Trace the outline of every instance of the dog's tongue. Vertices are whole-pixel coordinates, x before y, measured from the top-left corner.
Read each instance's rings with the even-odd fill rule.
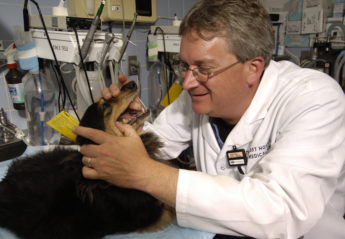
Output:
[[[143,108],[142,111],[132,110],[133,109],[128,109],[119,117],[118,121],[123,123],[130,124],[135,122],[135,120],[143,114],[145,113],[145,111]]]

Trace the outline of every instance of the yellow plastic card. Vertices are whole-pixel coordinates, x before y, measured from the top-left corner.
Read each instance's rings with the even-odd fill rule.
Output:
[[[172,86],[170,88],[167,95],[164,97],[160,104],[161,104],[161,106],[165,107],[169,105],[171,103],[179,96],[182,91],[182,87],[178,82],[174,82]]]
[[[79,125],[79,121],[76,119],[71,115],[68,112],[62,111],[51,119],[46,124],[60,133],[75,142],[77,136],[72,130],[74,127]]]

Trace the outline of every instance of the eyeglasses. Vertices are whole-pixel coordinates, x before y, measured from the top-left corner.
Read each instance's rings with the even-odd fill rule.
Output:
[[[208,79],[213,77],[229,69],[239,63],[240,61],[235,62],[230,65],[216,71],[212,72],[209,71],[209,69],[205,69],[197,67],[196,67],[192,69],[190,67],[188,64],[182,61],[180,61],[178,65],[179,72],[181,73],[182,77],[185,77],[185,75],[188,71],[192,71],[192,73],[196,80],[201,83],[205,83],[209,80]]]

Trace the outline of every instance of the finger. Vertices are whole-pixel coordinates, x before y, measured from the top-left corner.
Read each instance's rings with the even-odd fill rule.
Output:
[[[109,89],[111,96],[111,97],[115,97],[119,95],[120,93],[120,86],[118,84],[114,83],[115,84],[110,85]]]
[[[118,77],[119,82],[123,85],[129,82],[130,82],[130,81],[126,75],[124,75],[120,74]]]
[[[132,136],[137,135],[136,131],[132,126],[128,124],[124,124],[120,122],[115,122],[116,125],[118,129],[122,132],[124,136]]]
[[[95,158],[91,157],[83,156],[82,158],[82,162],[85,166],[90,168],[94,168]]]
[[[95,169],[84,166],[82,169],[82,174],[85,178],[92,179],[100,179],[100,175],[99,174]]]
[[[102,153],[100,148],[99,145],[96,145],[91,144],[87,145],[84,145],[80,146],[79,152],[86,157],[91,158],[95,158],[98,156],[102,155],[100,154]],[[86,165],[87,165],[88,162],[86,158],[85,160],[85,164],[83,160],[83,164]],[[93,161],[92,163],[94,167],[94,164],[95,160],[93,159]]]
[[[105,88],[103,89],[102,90],[102,95],[104,99],[110,99],[112,96],[109,88]]]
[[[104,143],[109,136],[110,135],[103,131],[97,129],[80,126],[76,126],[73,130],[74,133],[80,136],[82,136],[88,139],[89,139],[97,144],[101,144]]]

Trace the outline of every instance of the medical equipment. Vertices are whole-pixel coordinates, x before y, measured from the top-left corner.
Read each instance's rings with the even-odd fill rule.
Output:
[[[100,21],[100,17],[101,15],[106,1],[102,0],[101,3],[96,15],[88,32],[84,40],[84,42],[81,49],[81,62],[83,61],[86,56],[88,52],[92,41],[98,25]]]
[[[93,90],[95,92],[100,88],[104,88],[103,73],[104,68],[110,65],[110,69],[114,69],[114,62],[119,62],[120,53],[120,49],[122,46],[122,34],[116,33],[96,32],[90,46],[88,54],[85,63],[88,64],[94,64],[96,68],[93,72],[87,71],[88,77],[92,74],[94,79],[99,81],[100,86]],[[57,60],[60,62],[73,64],[76,71],[76,81],[78,82],[77,87],[82,92],[77,99],[80,102],[85,101],[85,105],[91,104],[88,88],[84,73],[80,66],[80,57],[78,53],[77,39],[75,32],[58,31],[54,31],[48,31]],[[32,29],[32,35],[33,39],[36,44],[36,48],[38,57],[43,59],[54,60],[53,52],[49,50],[49,44],[44,31],[40,29]],[[84,31],[77,31],[79,42],[83,42],[87,33]],[[78,106],[77,108],[78,114],[82,115],[84,106]],[[115,72],[110,75],[115,75]]]
[[[105,2],[106,1],[102,1],[100,6],[89,30],[84,40],[82,47],[80,47],[79,37],[76,28],[73,28],[76,37],[78,49],[78,51],[80,59],[80,64],[82,67],[83,71],[85,75],[86,82],[88,86],[90,99],[91,99],[91,103],[94,103],[94,99],[90,83],[86,69],[84,61],[90,48],[91,42],[93,39],[98,25],[100,21],[100,17],[102,13]],[[102,84],[103,88],[104,88],[105,84]],[[102,81],[103,83],[103,78]]]
[[[95,32],[96,28],[95,28],[100,20],[100,15],[104,6],[104,2],[102,2],[96,17],[94,21],[94,28],[90,29],[84,41],[83,47],[81,49],[78,49],[81,61],[80,61],[84,71],[85,78],[77,76],[82,76],[78,73],[80,72],[78,68],[76,68],[77,79],[78,79],[79,93],[85,91],[86,88],[83,82],[87,83],[90,93],[90,97],[91,101],[85,98],[85,94],[77,94],[77,98],[81,98],[83,95],[86,102],[81,108],[82,101],[81,103],[80,101],[78,109],[82,108],[83,112],[89,104],[93,103],[93,99],[91,83],[85,68],[83,60],[89,50],[91,43],[90,39],[94,37]],[[94,91],[100,93],[102,89],[106,87],[102,73],[104,69],[104,60],[106,56],[107,52],[110,48],[110,45],[115,38],[115,37],[107,34],[103,43],[103,46],[100,53],[99,57],[100,61],[96,60],[97,64],[96,65],[99,78],[95,77],[95,81],[99,81],[99,88],[93,87]],[[112,67],[110,62],[111,74],[111,79],[113,83],[118,81],[118,76],[120,69],[120,63],[122,59],[134,29],[137,17],[137,15],[135,12],[133,21],[131,26],[126,36],[122,41],[121,47],[117,54],[116,54],[119,58],[115,59],[113,67]],[[79,44],[78,35],[77,31],[74,29],[76,37],[78,48],[79,48]],[[139,80],[139,93],[141,90],[141,85]]]
[[[44,71],[45,66],[43,60],[39,60],[42,62],[40,67],[40,71],[32,73],[26,81],[24,86],[25,86],[24,94],[25,96],[25,101],[26,115],[28,130],[28,134],[30,138],[30,145],[34,146],[43,145],[54,145],[59,144],[60,138],[60,134],[56,131],[49,127],[46,123],[48,121],[55,115],[58,113],[57,106],[56,96],[57,94],[56,89],[53,85],[51,79],[48,79]]]
[[[43,18],[46,24],[46,27],[51,30],[58,30],[67,31],[73,27],[80,29],[86,30],[90,29],[91,26],[93,22],[93,19],[89,18],[70,17],[68,16],[59,16],[43,15]],[[43,29],[42,23],[39,15],[30,15],[30,27],[32,28]],[[100,21],[97,27],[98,30],[100,30],[102,25]]]
[[[67,0],[60,0],[59,5],[55,7],[52,8],[52,12],[54,16],[67,16],[68,14],[67,8],[65,6],[65,1]]]
[[[164,73],[162,76],[160,72],[164,71],[162,63],[158,61],[151,65],[149,72],[149,80],[150,78],[149,85],[150,90],[149,99],[148,106],[149,106],[151,113],[152,118],[156,118],[162,109],[160,105],[160,103],[163,98],[164,90],[167,86],[163,86],[163,82]]]
[[[27,6],[28,8],[28,0],[26,0],[24,1],[23,14],[24,30],[26,32],[28,32],[30,29],[30,25],[29,14]]]
[[[120,50],[119,59],[116,61],[115,66],[115,74],[113,80],[113,84],[114,82],[117,83],[118,81],[118,73],[119,71],[120,63],[124,55],[125,51],[127,47],[132,34],[133,33],[137,18],[138,15],[135,12],[134,14],[134,18],[131,25],[130,29],[127,34],[123,41],[123,44]],[[139,90],[141,88],[140,84],[139,86]]]
[[[104,8],[104,12],[101,17],[103,22],[114,21],[124,21],[131,22],[135,13],[137,13],[138,17],[137,21],[143,23],[153,23],[157,20],[156,8],[156,4],[157,0],[110,0],[106,2]],[[71,1],[67,1],[69,16],[75,17],[90,18],[95,18],[97,6],[99,6],[100,0],[73,0]]]
[[[6,114],[3,108],[1,108],[0,111],[0,152],[1,158],[0,156],[0,161],[3,161],[19,156],[26,150],[27,146],[22,140],[17,138],[16,136],[17,132],[17,130],[16,126],[11,123],[8,119]]]
[[[45,124],[53,114],[57,113],[57,107],[56,105],[54,87],[49,85],[52,81],[49,79],[44,79],[41,71],[40,70],[38,57],[36,51],[36,46],[34,41],[32,40],[30,32],[24,32],[21,28],[16,28],[16,36],[15,43],[16,41],[19,62],[21,69],[29,71],[27,78],[24,84],[25,110],[27,122],[29,141],[29,145],[37,145],[58,144],[60,138],[60,134],[49,127]]]
[[[342,69],[344,62],[341,61],[343,53],[341,53],[342,48],[337,47],[334,43],[339,43],[333,39],[331,35],[329,35],[325,38],[320,38],[317,34],[314,40],[313,46],[310,58],[306,59],[301,62],[301,66],[307,68],[312,68],[323,72],[331,76],[337,80],[341,84],[342,79],[341,77]],[[329,30],[329,34],[332,32]]]
[[[22,81],[23,73],[18,69],[17,64],[15,60],[16,50],[15,44],[12,43],[5,51],[4,54],[7,58],[7,68],[9,69],[5,76],[8,88],[12,99],[13,107],[18,110],[23,110],[25,109],[24,100],[24,85]]]
[[[156,39],[157,47],[159,52],[164,52],[179,53],[180,49],[180,44],[181,38],[178,34],[179,28],[178,26],[151,26],[151,34],[148,36],[155,37]]]
[[[42,16],[44,20],[45,24],[48,29],[60,30],[64,30],[66,31],[74,27],[78,29],[83,29],[88,30],[93,23],[94,19],[88,18],[72,17],[68,16],[67,10],[64,6],[64,0],[61,0],[58,6],[52,8],[52,15],[44,15]],[[36,28],[40,29],[44,28],[41,19],[41,15],[29,15],[27,20],[30,24],[27,23],[30,28]],[[101,28],[101,23],[96,26],[99,31]]]
[[[163,108],[170,104],[180,93],[182,89],[181,84],[180,75],[177,69],[179,59],[180,39],[178,32],[179,27],[171,25],[172,26],[151,26],[150,34],[148,36],[149,60],[155,63],[150,66],[149,77],[149,85],[151,92],[149,100],[149,107],[153,114],[153,118],[155,118]],[[172,21],[179,21],[176,15]]]
[[[338,56],[335,62],[334,71],[334,76],[335,80],[339,83],[344,91],[345,93],[345,50],[343,50]]]
[[[44,59],[53,60],[55,63],[54,69],[57,78],[64,82],[60,68],[69,63],[73,63],[76,77],[72,84],[72,89],[76,95],[77,109],[73,111],[77,117],[83,114],[87,106],[93,102],[94,98],[99,97],[94,92],[99,93],[101,89],[109,85],[105,82],[108,69],[113,80],[117,76],[120,69],[119,64],[126,48],[123,47],[122,34],[109,33],[95,31],[100,28],[100,18],[106,1],[102,1],[98,9],[96,16],[92,21],[92,25],[89,31],[80,30],[77,25],[72,24],[68,31],[62,31],[48,30],[44,23],[44,19],[41,14],[39,15],[43,29],[31,29],[32,36],[35,43],[38,57]],[[67,87],[64,83],[59,83],[63,91],[67,92],[70,104],[73,108],[73,102],[70,98]],[[59,101],[59,110],[66,109],[65,102],[67,101],[63,99]],[[66,94],[62,92],[61,97],[64,98]],[[74,32],[69,32],[72,28]],[[65,18],[68,19],[76,19],[74,18]],[[62,64],[60,67],[60,61]]]

